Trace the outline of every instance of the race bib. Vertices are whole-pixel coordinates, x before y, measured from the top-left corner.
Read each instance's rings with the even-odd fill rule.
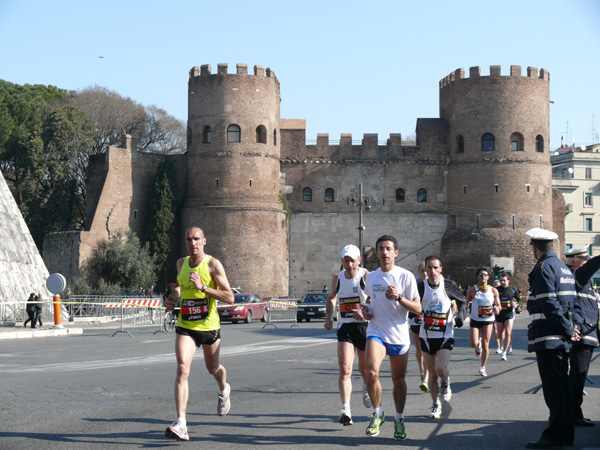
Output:
[[[426,331],[436,331],[441,332],[445,331],[448,321],[447,314],[436,312],[430,311],[426,311],[424,315],[424,320],[423,325]]]
[[[478,317],[481,318],[486,318],[492,315],[493,313],[492,306],[479,306],[478,311]]]
[[[182,299],[181,312],[182,320],[186,321],[205,320],[208,316],[208,298],[202,299]]]
[[[340,316],[343,318],[351,318],[354,314],[356,312],[360,309],[360,297],[351,297],[347,298],[339,298],[339,306]]]

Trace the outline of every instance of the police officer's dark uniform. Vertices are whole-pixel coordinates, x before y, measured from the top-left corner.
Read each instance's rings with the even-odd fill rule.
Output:
[[[558,237],[555,233],[535,227],[525,234],[531,238],[531,243],[536,246],[538,261],[529,276],[530,292],[527,307],[531,320],[528,331],[528,352],[535,352],[545,401],[550,411],[549,426],[543,431],[540,440],[527,443],[527,448],[563,448],[563,445],[572,445],[574,437],[573,395],[568,375],[569,353],[572,337],[578,335],[573,320],[576,296],[574,278],[569,268],[560,261],[553,250],[542,252],[538,246],[549,245]]]
[[[592,355],[594,348],[599,347],[598,334],[598,328],[599,316],[598,303],[594,294],[591,278],[600,268],[600,256],[593,258],[578,268],[572,267],[569,263],[571,258],[586,259],[590,257],[586,254],[590,244],[571,249],[563,253],[567,258],[567,262],[573,272],[576,284],[577,300],[581,308],[581,318],[576,325],[581,333],[581,341],[574,342],[570,355],[570,368],[569,375],[572,385],[574,401],[574,417],[576,426],[591,426],[595,425],[590,419],[584,418],[581,406],[583,402],[583,392]]]

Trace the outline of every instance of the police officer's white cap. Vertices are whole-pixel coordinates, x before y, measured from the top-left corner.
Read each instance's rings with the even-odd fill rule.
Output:
[[[588,250],[589,244],[588,244],[578,247],[572,248],[562,253],[567,257],[574,258],[589,258],[589,256],[587,252]]]
[[[360,250],[355,246],[350,244],[350,245],[345,246],[342,251],[342,259],[346,256],[350,256],[353,260],[355,260],[360,257]]]
[[[552,241],[558,238],[557,234],[551,231],[538,228],[534,228],[526,231],[526,236],[530,238],[532,242],[548,241]]]

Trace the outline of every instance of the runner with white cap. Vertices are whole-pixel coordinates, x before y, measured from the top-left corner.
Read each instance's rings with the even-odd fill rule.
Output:
[[[353,425],[350,404],[352,385],[351,379],[355,350],[358,356],[359,371],[363,379],[363,404],[369,409],[372,405],[364,382],[365,376],[365,353],[367,322],[359,312],[366,303],[367,296],[364,292],[366,278],[368,271],[360,266],[361,262],[360,250],[355,245],[346,245],[343,249],[341,255],[342,270],[332,278],[331,289],[326,304],[326,318],[324,327],[328,330],[332,330],[336,302],[339,303],[340,318],[337,331],[337,349],[339,369],[339,388],[342,405],[339,421],[343,426]]]

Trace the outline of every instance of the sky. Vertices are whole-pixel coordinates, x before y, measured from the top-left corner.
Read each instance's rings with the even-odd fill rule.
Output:
[[[352,133],[353,140],[360,140],[365,133],[378,133],[381,142],[392,133],[414,135],[417,118],[439,118],[438,81],[458,68],[481,67],[482,75],[489,75],[489,65],[502,65],[502,75],[508,75],[511,65],[521,65],[524,76],[528,66],[547,69],[550,74],[550,149],[564,145],[587,145],[600,142],[600,0],[365,0],[261,0],[167,0],[0,0],[0,79],[18,84],[44,84],[75,91],[98,84],[147,106],[156,105],[181,120],[187,121],[187,85],[190,68],[210,63],[215,74],[219,63],[229,63],[229,73],[235,73],[236,63],[259,65],[272,68],[281,84],[281,118],[307,120],[307,141],[315,141],[318,133],[328,133],[333,142],[343,133]]]

